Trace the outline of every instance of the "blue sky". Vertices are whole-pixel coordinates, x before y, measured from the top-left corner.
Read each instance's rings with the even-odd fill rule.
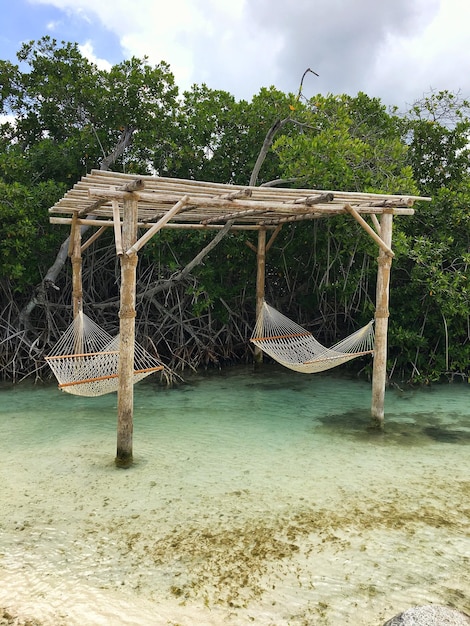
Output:
[[[23,42],[40,39],[43,35],[48,35],[60,41],[83,43],[89,41],[93,43],[93,49],[97,57],[104,57],[112,64],[121,61],[124,57],[118,36],[103,25],[100,20],[91,19],[81,12],[75,12],[58,8],[51,4],[32,2],[28,0],[0,0],[1,14],[2,18],[0,24],[0,59],[5,60],[17,61],[16,56]]]
[[[263,87],[275,86],[285,92],[296,92],[303,72],[309,67],[319,74],[319,78],[309,75],[303,91],[307,97],[320,93],[349,93],[353,95],[360,91],[382,99],[384,103],[403,108],[432,89],[460,91],[463,97],[470,97],[470,47],[467,42],[470,30],[470,0],[279,0],[108,0],[0,0],[0,59],[16,62],[16,54],[22,42],[48,35],[56,39],[78,43],[86,56],[105,67],[135,55],[140,58],[147,56],[152,65],[166,60],[175,76],[176,84],[182,90],[203,82],[213,89],[224,89],[238,98],[249,99]]]

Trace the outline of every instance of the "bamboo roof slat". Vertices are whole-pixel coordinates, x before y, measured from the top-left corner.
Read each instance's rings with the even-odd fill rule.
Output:
[[[334,194],[328,192],[324,193],[314,196],[308,196],[304,198],[298,198],[294,200],[294,204],[301,203],[305,204],[305,205],[309,206],[322,203],[331,202],[334,200]]]
[[[304,219],[310,219],[348,213],[346,205],[352,207],[358,214],[379,215],[384,212],[392,211],[394,215],[413,215],[415,201],[430,201],[430,198],[403,194],[378,194],[329,190],[277,188],[273,186],[258,187],[144,175],[127,174],[105,171],[93,170],[78,182],[49,210],[51,223],[70,223],[71,216],[76,215],[80,224],[106,225],[116,223],[116,209],[113,204],[117,202],[121,208],[125,198],[131,197],[137,201],[139,227],[149,228],[167,215],[170,210],[187,195],[187,200],[180,210],[171,215],[163,227],[196,229],[222,227],[230,219],[233,229],[254,229]]]

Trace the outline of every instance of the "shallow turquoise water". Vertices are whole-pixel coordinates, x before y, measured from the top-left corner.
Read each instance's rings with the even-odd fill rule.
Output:
[[[117,401],[116,394],[93,399],[73,397],[50,387],[24,385],[0,388],[0,435],[3,445],[2,483],[0,605],[16,614],[41,620],[45,624],[287,624],[377,624],[412,605],[437,602],[470,611],[470,477],[470,386],[463,383],[412,390],[388,389],[386,396],[386,429],[384,434],[368,431],[371,390],[368,382],[329,375],[306,376],[267,366],[256,373],[248,366],[189,377],[186,384],[170,389],[148,380],[134,387],[134,465],[129,471],[114,468]]]

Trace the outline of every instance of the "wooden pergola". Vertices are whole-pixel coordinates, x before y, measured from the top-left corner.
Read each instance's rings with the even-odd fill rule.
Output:
[[[121,263],[120,322],[120,343],[117,446],[116,465],[128,468],[132,463],[133,411],[133,360],[135,329],[136,271],[139,250],[161,229],[256,231],[258,235],[257,247],[257,312],[261,309],[264,298],[265,255],[282,227],[294,222],[348,214],[361,225],[379,247],[375,318],[375,346],[373,368],[371,413],[378,426],[383,426],[386,379],[387,344],[389,308],[389,281],[393,256],[392,243],[393,216],[414,215],[413,205],[417,201],[430,201],[428,197],[331,191],[309,189],[289,189],[266,186],[253,187],[149,176],[142,176],[94,170],[75,185],[49,211],[51,224],[69,224],[71,229],[69,254],[72,260],[74,316],[82,310],[81,253],[108,228],[114,229],[116,251]],[[83,244],[81,240],[81,226],[91,226],[97,229]],[[259,352],[255,358],[262,359]]]

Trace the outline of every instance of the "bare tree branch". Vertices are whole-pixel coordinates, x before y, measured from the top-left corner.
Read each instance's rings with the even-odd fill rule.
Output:
[[[308,126],[295,120],[290,115],[283,120],[277,119],[268,131],[266,135],[254,167],[252,171],[249,183],[250,186],[256,186],[260,170],[265,160],[277,133],[289,122],[305,127]],[[319,75],[308,67],[302,76],[296,101],[299,102],[302,93],[303,82],[305,77],[309,72],[317,76]],[[295,110],[295,107],[291,107],[292,110]]]
[[[257,159],[250,178],[249,185],[252,186],[256,186],[260,170],[272,145],[275,136],[287,123],[291,121],[291,117],[290,116],[282,120],[276,120],[267,133]]]
[[[154,297],[156,294],[168,289],[178,282],[184,279],[196,266],[200,264],[210,251],[215,248],[225,235],[229,232],[233,222],[228,221],[222,229],[217,234],[212,241],[200,251],[182,270],[172,277],[170,279],[159,282],[155,285],[138,296],[138,301],[149,297]]]
[[[131,126],[127,126],[122,129],[121,135],[113,151],[102,159],[100,166],[100,171],[108,171],[109,169],[124,152],[127,148],[127,147],[131,145],[136,128]]]

